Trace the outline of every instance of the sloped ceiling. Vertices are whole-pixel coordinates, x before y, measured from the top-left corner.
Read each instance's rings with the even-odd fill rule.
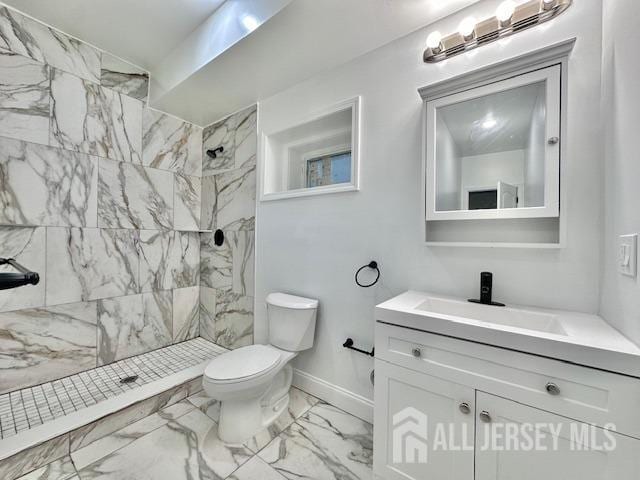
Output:
[[[246,106],[283,90],[317,74],[340,65],[472,4],[479,0],[229,0],[10,0],[7,4],[55,27],[149,70],[152,76],[151,104],[200,125],[206,125]],[[242,24],[244,18],[230,18],[250,12],[255,11],[257,29],[244,32],[232,25]]]

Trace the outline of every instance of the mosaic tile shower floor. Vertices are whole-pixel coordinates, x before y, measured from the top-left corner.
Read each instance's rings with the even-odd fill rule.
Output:
[[[58,380],[0,395],[0,438],[5,439],[29,429],[93,405],[127,391],[201,363],[221,353],[221,349],[212,343],[202,338],[198,338],[119,361]],[[135,375],[138,377],[133,383],[122,383],[121,379]]]

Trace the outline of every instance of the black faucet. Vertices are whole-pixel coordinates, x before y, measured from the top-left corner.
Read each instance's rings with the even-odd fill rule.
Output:
[[[504,307],[505,305],[501,303],[492,301],[492,286],[493,274],[490,272],[482,272],[480,276],[480,299],[470,299],[467,301],[474,303],[478,303],[486,305],[497,306]]]

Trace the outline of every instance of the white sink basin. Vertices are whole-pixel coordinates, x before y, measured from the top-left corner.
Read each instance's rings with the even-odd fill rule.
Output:
[[[465,301],[434,297],[428,297],[425,301],[419,304],[415,309],[427,312],[463,318],[470,320],[511,327],[566,336],[566,332],[563,328],[556,314],[545,313],[515,308],[492,306],[472,303]]]
[[[413,291],[409,291],[376,306],[376,321],[474,342],[515,350],[634,376],[640,378],[640,348],[612,327],[598,315],[567,311],[514,306],[500,307],[471,303],[463,299]]]

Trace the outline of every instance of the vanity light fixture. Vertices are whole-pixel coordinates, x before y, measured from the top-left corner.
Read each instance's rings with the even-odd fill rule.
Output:
[[[506,0],[499,5],[495,16],[476,22],[471,18],[464,19],[456,32],[444,37],[437,31],[432,32],[427,39],[427,48],[423,54],[424,63],[435,63],[499,39],[549,21],[562,13],[571,6],[573,0],[529,0],[519,4],[511,0]]]
[[[460,23],[459,30],[460,35],[464,38],[466,42],[473,40],[475,37],[475,32],[476,20],[472,17],[467,17]]]
[[[426,41],[428,50],[432,51],[435,54],[439,54],[442,50],[442,42],[441,44],[442,36],[439,31],[434,31],[428,36]]]
[[[257,18],[252,15],[248,15],[243,16],[241,21],[245,29],[250,33],[257,29],[260,25],[260,23],[257,19]]]
[[[506,0],[498,6],[496,13],[496,17],[499,21],[500,27],[505,28],[510,26],[512,21],[516,6],[512,0]]]

